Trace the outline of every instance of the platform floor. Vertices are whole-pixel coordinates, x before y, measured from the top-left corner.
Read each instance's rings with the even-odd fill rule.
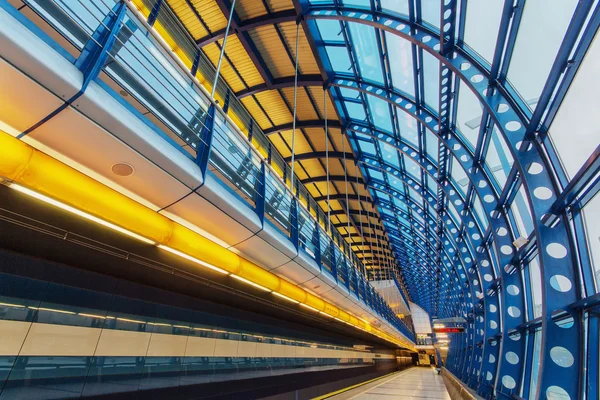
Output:
[[[414,367],[390,376],[339,394],[328,399],[343,400],[355,399],[358,400],[391,400],[395,399],[416,400],[425,400],[429,399],[438,400],[451,400],[447,391],[442,378],[434,368]]]

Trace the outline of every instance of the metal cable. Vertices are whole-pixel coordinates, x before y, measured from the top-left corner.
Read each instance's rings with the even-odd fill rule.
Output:
[[[362,251],[363,269],[363,273],[366,277],[366,270],[364,264],[365,256],[364,235],[364,231],[362,227],[362,205],[361,201],[360,190],[357,190],[358,199],[359,203],[359,221],[360,225],[361,245]],[[355,171],[357,188],[360,188],[359,184],[358,163],[355,163]]]
[[[347,229],[348,239],[352,239],[350,237],[350,207],[349,203],[348,184],[348,179],[346,165],[347,167],[346,159],[345,142],[344,135],[342,132],[342,143],[343,159],[344,163],[343,167],[344,171],[345,186],[346,194],[346,207],[348,223],[347,224]]]
[[[325,88],[323,92],[324,96],[324,110],[325,130],[326,152],[326,182],[327,188],[326,186],[327,202],[327,233],[330,233],[331,229],[330,228],[330,214],[331,210],[330,205],[330,185],[329,178],[330,180],[329,169],[329,139],[328,132],[327,109],[327,105],[326,96],[327,92]]]
[[[222,61],[224,54],[228,36],[231,23],[233,17],[236,0],[232,1],[231,9],[227,25],[219,58],[218,62],[215,76],[211,93],[211,98],[214,99],[214,97],[220,72]]]
[[[292,189],[292,193],[294,193],[294,178],[295,156],[295,138],[296,124],[297,102],[298,71],[298,62],[299,56],[298,52],[299,44],[299,21],[297,21],[296,38],[296,43],[295,50],[296,48],[295,59],[295,75],[293,96],[294,98],[293,119],[292,134],[292,144],[291,149],[292,153],[291,164],[291,175],[290,184]]]

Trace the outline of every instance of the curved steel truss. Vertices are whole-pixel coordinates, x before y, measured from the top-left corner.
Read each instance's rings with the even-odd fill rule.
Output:
[[[558,208],[558,197],[568,182],[550,144],[539,137],[545,134],[562,99],[572,72],[569,68],[585,51],[598,26],[598,11],[591,2],[581,2],[573,7],[569,25],[538,98],[528,102],[522,99],[518,87],[513,87],[506,79],[526,1],[508,2],[503,7],[493,58],[488,60],[473,51],[464,41],[465,20],[469,1],[443,1],[437,20],[425,20],[425,2],[408,1],[408,10],[384,10],[379,2],[347,6],[339,1],[302,3],[302,12],[316,44],[337,106],[345,117],[346,129],[374,202],[378,208],[404,280],[413,299],[437,317],[465,316],[468,330],[451,341],[448,367],[484,395],[510,398],[514,394],[579,398],[582,362],[573,362],[582,351],[583,315],[573,305],[581,298],[577,289],[582,267],[577,233],[565,206]],[[538,264],[541,275],[541,317],[533,310],[531,272]],[[537,389],[529,386],[534,341],[542,347]],[[466,97],[472,97],[481,108],[467,124],[458,114]],[[536,326],[541,326],[541,339],[535,336]]]

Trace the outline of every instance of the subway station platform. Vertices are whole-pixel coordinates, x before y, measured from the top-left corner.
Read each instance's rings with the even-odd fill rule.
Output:
[[[375,381],[343,392],[329,397],[321,397],[336,400],[347,400],[352,399],[363,400],[386,399],[392,400],[397,399],[404,399],[411,400],[422,399],[451,400],[442,378],[435,369],[423,367],[414,367],[404,371],[392,374],[391,376],[382,378]]]
[[[245,399],[288,400],[329,398],[386,399],[599,399],[600,366],[600,133],[597,116],[600,105],[600,0],[0,0],[0,400],[65,399]]]

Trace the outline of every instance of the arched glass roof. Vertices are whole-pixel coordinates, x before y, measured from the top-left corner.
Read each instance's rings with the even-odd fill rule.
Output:
[[[600,227],[593,223],[600,215],[599,190],[600,148],[595,112],[600,105],[597,94],[600,46],[596,33],[600,24],[599,0],[237,0],[234,8],[231,0],[165,0],[206,57],[216,65],[230,12],[233,7],[231,38],[224,53],[222,76],[248,113],[288,163],[294,153],[297,176],[322,209],[331,208],[332,221],[377,279],[391,266],[402,279],[411,299],[434,317],[465,317],[467,333],[451,338],[447,367],[485,397],[582,398],[581,376],[597,378],[598,361],[578,360],[586,347],[598,353],[598,326],[591,308],[597,305]],[[292,145],[293,108],[296,112],[296,146]],[[326,144],[332,153],[328,164],[324,159]],[[586,397],[597,397],[597,392],[587,387]],[[587,363],[597,370],[584,374]],[[292,95],[297,81],[297,101]],[[161,0],[143,0],[152,5]]]

